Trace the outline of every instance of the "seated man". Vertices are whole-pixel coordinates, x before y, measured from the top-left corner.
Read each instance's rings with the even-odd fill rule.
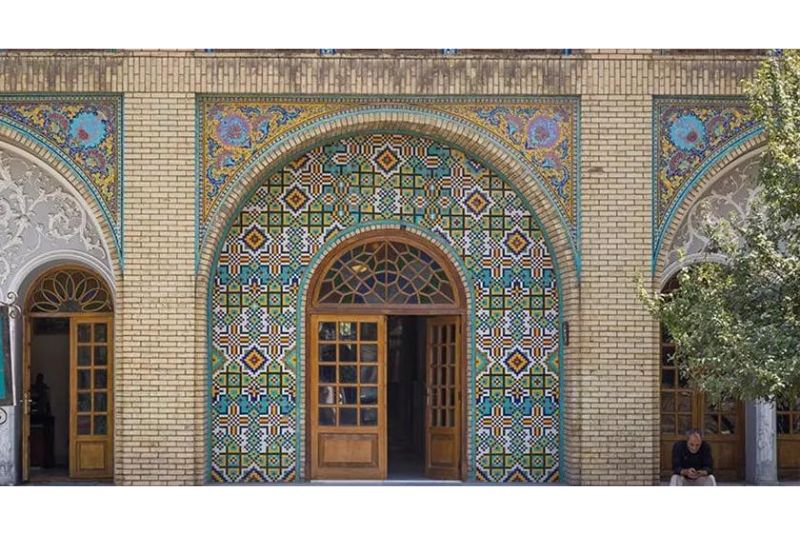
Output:
[[[689,429],[687,433],[687,441],[679,441],[674,444],[672,453],[673,463],[673,475],[669,484],[678,486],[687,485],[715,486],[716,482],[712,472],[713,460],[712,462],[711,448],[708,443],[702,441],[701,431],[697,429]]]

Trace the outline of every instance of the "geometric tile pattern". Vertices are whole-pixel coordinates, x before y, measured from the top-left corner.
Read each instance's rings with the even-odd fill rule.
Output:
[[[474,392],[470,438],[474,447],[470,470],[478,480],[497,482],[547,482],[559,478],[559,297],[553,259],[533,213],[515,189],[481,162],[429,138],[397,134],[369,134],[332,141],[301,156],[267,178],[238,211],[221,243],[211,285],[211,445],[210,476],[219,482],[290,481],[298,479],[302,438],[297,422],[302,409],[298,382],[304,362],[297,345],[304,311],[299,296],[308,265],[326,241],[355,226],[378,221],[404,222],[441,237],[461,260],[472,284],[474,345],[468,349],[469,376],[475,381],[467,391]]]
[[[682,199],[712,164],[738,145],[761,131],[761,126],[756,120],[747,102],[740,99],[681,97],[665,97],[654,99],[653,109],[654,117],[653,133],[654,137],[653,158],[653,258],[655,259],[675,209]]]
[[[46,145],[73,166],[97,199],[101,210],[107,218],[115,237],[117,247],[121,249],[122,197],[122,102],[121,96],[101,95],[32,95],[28,96],[12,95],[0,95],[0,121],[22,130],[29,136]]]
[[[500,145],[522,163],[547,192],[567,232],[578,263],[579,251],[579,164],[577,155],[579,100],[571,97],[531,97],[509,98],[440,97],[422,98],[393,97],[390,104],[378,101],[373,97],[258,97],[207,95],[198,98],[198,158],[199,162],[198,191],[198,248],[204,243],[207,225],[227,192],[245,173],[249,165],[278,143],[311,124],[366,110],[375,111],[389,109],[437,117],[454,124],[467,125],[487,139]],[[391,153],[375,153],[374,164],[386,173],[398,163]],[[304,201],[304,191],[287,192],[287,200],[299,204]]]

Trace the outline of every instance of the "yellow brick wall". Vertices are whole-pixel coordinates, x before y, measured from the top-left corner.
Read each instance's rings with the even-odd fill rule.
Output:
[[[124,94],[125,269],[117,288],[115,483],[122,484],[195,484],[204,481],[206,422],[206,300],[208,255],[200,259],[205,268],[197,278],[194,270],[195,136],[195,97],[197,93],[426,94],[578,95],[581,99],[581,145],[583,228],[583,269],[580,287],[569,264],[559,257],[565,281],[565,314],[570,323],[570,346],[565,349],[565,428],[567,480],[575,484],[652,484],[658,478],[658,358],[655,325],[634,297],[634,273],[649,273],[651,219],[651,104],[653,95],[735,95],[741,92],[739,81],[753,72],[759,58],[751,53],[679,54],[645,50],[581,50],[570,56],[541,52],[463,52],[446,58],[434,52],[341,53],[323,57],[314,51],[205,52],[203,51],[143,51],[77,52],[0,52],[0,93],[114,92]],[[552,236],[555,223],[547,208],[534,202]],[[533,197],[534,189],[521,185]]]

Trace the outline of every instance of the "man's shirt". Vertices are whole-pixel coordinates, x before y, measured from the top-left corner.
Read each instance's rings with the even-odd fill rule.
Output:
[[[682,469],[694,468],[696,470],[702,470],[711,475],[713,465],[710,445],[706,441],[702,442],[700,447],[697,453],[691,453],[685,440],[674,443],[672,456],[673,462],[673,473],[679,475]]]

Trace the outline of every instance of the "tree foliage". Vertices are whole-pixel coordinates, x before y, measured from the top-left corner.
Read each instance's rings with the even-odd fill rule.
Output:
[[[650,294],[639,284],[640,296],[653,315],[662,322],[677,344],[675,362],[694,387],[706,391],[716,402],[723,398],[792,401],[800,394],[800,51],[781,51],[770,54],[746,86],[753,111],[765,130],[767,145],[762,156],[758,181],[760,193],[745,219],[716,221],[706,229],[711,239],[707,251],[725,259],[724,263],[700,263],[679,272],[679,288],[668,295]]]

